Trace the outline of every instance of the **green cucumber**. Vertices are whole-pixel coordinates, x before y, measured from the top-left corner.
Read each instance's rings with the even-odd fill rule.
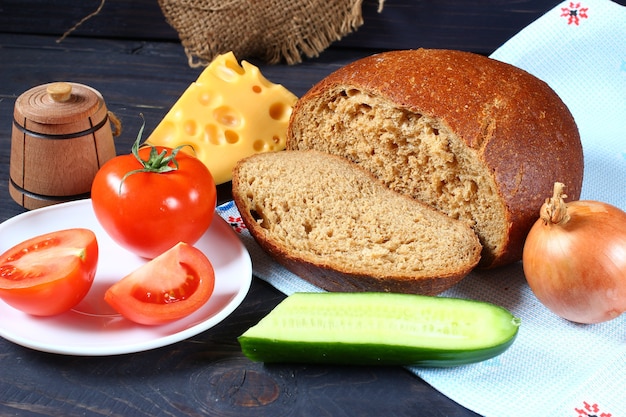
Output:
[[[295,293],[284,300],[256,325],[252,327],[238,338],[243,353],[253,361],[293,363],[319,363],[361,365],[412,365],[430,367],[449,367],[482,361],[499,355],[513,343],[521,322],[504,308],[489,303],[462,299],[391,293],[327,293]]]

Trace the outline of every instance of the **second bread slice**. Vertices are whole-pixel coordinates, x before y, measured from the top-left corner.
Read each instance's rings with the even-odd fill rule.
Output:
[[[467,224],[449,217],[415,200],[390,190],[364,169],[342,158],[317,151],[286,151],[277,153],[258,154],[240,161],[233,171],[233,198],[249,231],[262,248],[288,269],[311,283],[328,291],[374,291],[412,293],[431,295],[438,294],[457,283],[477,265],[482,248],[476,235]]]

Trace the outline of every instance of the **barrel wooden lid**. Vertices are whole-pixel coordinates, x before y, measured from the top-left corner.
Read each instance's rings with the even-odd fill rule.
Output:
[[[14,112],[15,119],[19,122],[25,119],[44,124],[67,124],[88,118],[98,111],[104,104],[102,97],[97,91],[90,87],[78,83],[62,82],[57,82],[34,87],[20,95],[16,101]]]

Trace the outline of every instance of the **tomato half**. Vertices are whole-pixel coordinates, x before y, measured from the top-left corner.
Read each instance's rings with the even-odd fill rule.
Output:
[[[147,161],[153,152],[170,156],[173,149],[145,147],[138,150],[138,157],[132,154],[118,156],[108,161],[97,173],[92,184],[91,197],[95,215],[105,231],[121,246],[142,257],[152,259],[182,241],[193,245],[206,232],[212,221],[216,204],[216,186],[210,171],[200,160],[189,154],[180,152],[175,155],[176,164],[172,162],[167,163],[167,167],[172,170],[165,172],[145,172],[140,158]]]
[[[104,298],[106,302],[127,319],[140,324],[149,325],[159,325],[183,318],[197,310],[208,301],[214,290],[215,278],[213,266],[207,257],[199,249],[182,242],[148,262],[110,287],[106,292]]]
[[[57,231],[29,239],[11,248],[0,256],[0,297],[8,304],[31,315],[48,316],[59,314],[69,310],[77,304],[86,296],[94,280],[98,259],[98,246],[95,234],[87,229],[76,228]]]

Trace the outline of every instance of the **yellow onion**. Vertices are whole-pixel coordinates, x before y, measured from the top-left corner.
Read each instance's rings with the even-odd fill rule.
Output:
[[[565,203],[564,185],[556,182],[553,197],[546,200],[540,211],[540,217],[530,230],[523,251],[523,268],[529,286],[540,302],[557,315],[570,321],[580,323],[598,323],[614,319],[626,310],[626,213],[618,208],[603,202],[593,201],[576,201]]]

